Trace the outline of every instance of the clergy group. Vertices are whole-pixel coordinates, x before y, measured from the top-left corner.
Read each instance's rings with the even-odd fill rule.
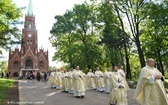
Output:
[[[105,72],[102,72],[99,67],[97,67],[95,72],[93,72],[90,68],[87,74],[84,73],[82,69],[81,71],[79,65],[75,68],[76,69],[72,68],[68,71],[64,70],[60,71],[61,70],[53,70],[50,74],[48,82],[48,83],[52,89],[53,88],[63,91],[61,92],[66,92],[74,95],[74,97],[79,98],[84,98],[85,96],[85,91],[88,89],[96,90],[99,92],[105,92],[109,94],[109,105],[128,105],[127,101],[128,99],[127,92],[129,89],[129,87],[126,81],[125,72],[121,69],[121,65],[120,64],[116,66],[113,66],[113,70],[112,71],[110,67],[105,70]],[[162,76],[161,72],[154,67],[155,63],[155,61],[151,58],[149,58],[146,63],[146,66],[142,69],[139,77],[137,86],[135,92],[134,99],[135,99],[142,105],[168,105],[168,100],[166,92],[163,84],[164,78],[164,76]]]
[[[94,74],[90,68],[89,71],[86,75],[83,71],[82,69],[81,71],[78,65],[75,69],[72,68],[68,71],[64,70],[60,71],[59,69],[57,70],[53,70],[50,74],[48,82],[48,83],[52,89],[53,88],[63,91],[61,92],[66,92],[74,95],[75,97],[80,98],[84,98],[86,89],[91,89],[96,90],[99,92],[104,92],[108,93],[110,98],[109,100],[109,104],[118,103],[116,104],[121,105],[123,102],[123,105],[126,105],[127,103],[127,90],[129,90],[128,84],[127,83],[125,79],[125,74],[123,70],[119,68],[122,66],[118,65],[113,67],[113,71],[112,72],[110,68],[108,68],[104,71],[106,72],[102,72],[98,66],[95,71]]]

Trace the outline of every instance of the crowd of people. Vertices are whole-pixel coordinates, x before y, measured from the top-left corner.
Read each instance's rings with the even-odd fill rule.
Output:
[[[62,92],[66,92],[74,95],[74,96],[78,98],[82,98],[85,96],[85,92],[87,89],[91,89],[96,90],[100,92],[106,92],[110,97],[109,104],[118,103],[117,105],[121,105],[123,104],[121,103],[125,103],[123,105],[126,105],[127,101],[127,90],[129,90],[129,87],[127,83],[125,78],[125,74],[123,70],[121,69],[121,65],[117,65],[119,66],[114,66],[113,71],[109,68],[104,72],[101,71],[99,67],[97,67],[95,72],[93,73],[91,69],[88,70],[90,71],[86,74],[81,70],[80,69],[78,65],[75,69],[71,68],[72,69],[68,72],[65,70],[62,71],[58,70],[53,70],[50,74],[49,78],[48,83],[51,87],[52,88],[58,89],[59,90],[60,88]]]
[[[47,84],[53,89],[61,90],[63,92],[69,93],[74,95],[74,97],[79,98],[84,98],[85,96],[85,92],[87,89],[96,90],[100,92],[105,92],[110,95],[109,96],[109,105],[128,105],[127,100],[128,99],[127,92],[129,89],[129,87],[127,83],[126,78],[125,72],[121,69],[121,65],[120,64],[116,66],[113,66],[113,70],[112,71],[110,67],[105,70],[105,72],[102,72],[99,67],[97,67],[95,72],[93,72],[90,68],[88,73],[86,75],[78,66],[75,68],[71,68],[69,71],[65,70],[54,70],[46,72],[32,71],[28,71],[25,73],[25,77],[29,80],[33,79],[37,79],[37,81],[44,80],[42,81],[47,81]],[[134,97],[141,105],[168,105],[168,98],[165,89],[164,84],[163,84],[165,80],[164,77],[160,71],[156,68],[155,67],[155,63],[154,59],[150,58],[146,60],[146,66],[142,68],[138,81],[135,92]],[[6,70],[6,78],[9,78],[10,72]],[[23,72],[20,72],[19,76],[21,80],[23,77]],[[2,74],[3,78],[4,74]]]
[[[10,71],[6,70],[5,74],[3,71],[0,72],[1,76],[1,78],[7,78],[8,79],[10,75]]]
[[[43,81],[47,81],[49,76],[49,72],[45,72],[33,71],[26,71],[25,75],[24,74],[21,70],[19,74],[19,79],[23,79],[25,77],[28,79],[26,80],[32,80],[36,79],[38,81],[42,80]]]
[[[109,68],[103,72],[101,71],[99,67],[97,67],[95,72],[93,73],[91,69],[90,69],[88,73],[86,74],[77,66],[74,70],[72,67],[70,71],[62,70],[64,71],[57,70],[53,70],[50,74],[47,83],[52,87],[50,88],[62,90],[62,92],[66,92],[72,94],[76,97],[78,98],[82,98],[85,96],[85,92],[87,89],[91,89],[96,90],[100,92],[105,92],[109,94],[109,105],[128,105],[127,100],[128,99],[127,92],[129,89],[125,76],[125,72],[121,69],[121,65],[118,65],[113,67],[113,71]],[[134,99],[135,99],[142,105],[168,105],[168,98],[165,89],[164,84],[163,86],[164,77],[161,73],[156,67],[155,69],[155,61],[151,58],[149,58],[146,62],[146,66],[142,68],[138,81],[138,83],[135,92]]]

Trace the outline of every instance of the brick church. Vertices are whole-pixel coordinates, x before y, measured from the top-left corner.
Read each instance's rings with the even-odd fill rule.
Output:
[[[21,48],[15,48],[15,50],[9,52],[8,69],[10,71],[11,75],[11,77],[17,77],[22,70],[23,74],[23,75],[28,71],[37,71],[44,72],[49,70],[48,49],[47,51],[44,51],[42,48],[38,49],[38,38],[36,26],[35,21],[35,17],[33,13],[33,11],[32,0],[30,0],[29,3],[28,9],[27,13],[25,17],[24,27],[22,30],[22,41]]]

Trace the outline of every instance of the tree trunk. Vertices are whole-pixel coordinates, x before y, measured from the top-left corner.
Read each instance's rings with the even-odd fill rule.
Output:
[[[127,46],[125,41],[124,42],[124,49],[125,53],[126,65],[126,78],[128,79],[132,79],[131,70],[130,68],[129,57],[127,50]],[[124,35],[124,40],[125,40],[125,36]]]
[[[130,68],[129,59],[128,55],[127,50],[126,42],[125,42],[124,42],[124,48],[126,56],[125,55],[126,63],[126,69],[127,73],[126,71],[126,77],[131,79],[132,77],[131,76],[131,72]],[[116,13],[117,11],[117,15],[119,19],[122,29],[123,32],[126,33],[125,30],[122,18],[121,17],[118,9],[116,3],[114,6],[115,8]],[[124,40],[125,41],[126,36],[127,35],[123,34],[124,36],[123,35]]]
[[[160,68],[159,69],[164,77],[164,69],[161,56],[160,51],[158,48],[157,52],[158,56],[158,60],[160,61],[158,61]]]
[[[124,71],[125,69],[126,71],[126,68],[124,62],[124,58],[122,53],[121,48],[119,48],[121,59]]]
[[[140,62],[142,68],[146,65],[143,52],[141,46],[140,42],[139,37],[137,37],[135,42],[136,44],[139,56]]]

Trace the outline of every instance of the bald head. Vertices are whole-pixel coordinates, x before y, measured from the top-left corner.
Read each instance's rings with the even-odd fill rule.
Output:
[[[79,66],[77,66],[76,69],[79,70]]]
[[[107,71],[110,71],[110,67],[109,68],[108,66]]]
[[[71,72],[72,71],[75,69],[71,68]]]
[[[92,69],[89,69],[89,72],[92,72]]]
[[[153,67],[154,67],[155,63],[155,60],[152,58],[148,58],[146,62],[148,66]]]

